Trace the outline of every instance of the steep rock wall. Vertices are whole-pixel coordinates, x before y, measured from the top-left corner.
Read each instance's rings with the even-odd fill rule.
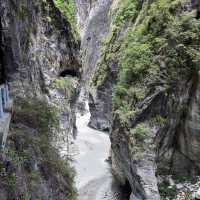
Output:
[[[78,46],[74,41],[70,29],[70,25],[61,15],[59,11],[55,7],[53,1],[49,1],[48,3],[42,2],[44,3],[21,1],[1,1],[1,22],[3,30],[3,43],[4,57],[7,79],[31,83],[34,85],[32,93],[36,94],[44,88],[43,88],[47,83],[45,75],[53,77],[58,76],[61,71],[68,68],[71,69],[79,70],[80,65],[77,61],[78,51]]]
[[[70,25],[55,6],[52,0],[43,1],[17,0],[0,0],[1,26],[1,41],[0,45],[1,53],[1,77],[8,82],[14,102],[13,120],[5,153],[1,155],[1,171],[3,174],[1,185],[1,199],[73,199],[75,192],[73,185],[73,173],[68,164],[63,162],[59,156],[59,145],[61,141],[68,142],[68,138],[72,136],[75,129],[75,119],[74,106],[78,92],[78,77],[70,76],[73,74],[79,76],[79,71],[81,64],[79,58],[79,46],[74,39],[72,34]],[[67,77],[59,77],[64,74]]]
[[[3,1],[1,5],[2,19],[1,17],[3,32],[3,42],[2,47],[4,55],[4,68],[6,79],[10,81],[11,91],[14,97],[14,98],[26,96],[33,97],[33,96],[44,97],[49,101],[54,101],[53,99],[60,84],[56,84],[56,79],[58,79],[61,72],[67,70],[75,71],[79,74],[80,65],[79,54],[79,47],[73,38],[70,28],[70,24],[62,17],[60,12],[54,5],[53,1],[44,2],[12,1]]]
[[[113,20],[99,64],[97,65],[92,84],[97,92],[103,96],[98,99],[111,107],[113,114],[110,118],[111,124],[111,135],[113,167],[114,173],[123,184],[128,181],[132,189],[132,199],[160,199],[157,177],[161,175],[189,176],[199,174],[199,161],[196,156],[199,152],[198,147],[199,143],[198,124],[198,97],[199,89],[198,79],[199,62],[197,45],[200,41],[198,32],[199,28],[198,11],[198,1],[129,1],[128,0],[123,2],[113,1],[114,8],[116,9],[113,15]],[[105,98],[105,91],[109,91],[109,95]],[[104,115],[110,110],[106,109]],[[96,114],[101,116],[101,113],[96,112]],[[92,106],[96,107],[93,102]]]
[[[109,12],[112,1],[110,0],[86,1],[77,0],[76,3],[77,3],[79,24],[81,35],[82,41],[82,46],[81,44],[83,63],[83,71],[82,78],[85,85],[86,89],[89,94],[89,101],[90,107],[91,117],[89,125],[94,128],[102,130],[108,130],[110,125],[110,118],[111,108],[106,102],[106,96],[110,94],[110,90],[105,91],[101,95],[94,87],[89,87],[92,78],[97,67],[97,62],[100,58],[104,41],[107,34],[109,32],[110,20]]]

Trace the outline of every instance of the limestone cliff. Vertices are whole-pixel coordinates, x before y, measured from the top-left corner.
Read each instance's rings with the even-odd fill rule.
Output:
[[[103,113],[103,120],[99,120],[100,125],[94,127],[102,129],[105,118],[109,123],[108,129],[111,129],[111,133],[113,168],[114,172],[120,181],[124,184],[129,183],[132,189],[132,199],[150,199],[154,200],[164,198],[158,182],[158,177],[164,175],[173,175],[176,177],[185,177],[194,176],[199,174],[199,142],[198,113],[199,107],[198,103],[199,93],[199,47],[200,41],[199,32],[200,26],[198,1],[184,0],[164,1],[160,0],[150,1],[149,0],[143,1],[127,0],[122,2],[114,0],[111,5],[109,15],[111,21],[110,30],[102,46],[101,56],[95,67],[95,73],[92,84],[96,95],[94,101],[94,95],[90,95],[93,100],[90,106],[95,115],[102,119],[100,109]],[[112,115],[109,114],[112,108]],[[105,116],[109,116],[107,120]]]
[[[89,125],[94,128],[102,130],[108,130],[110,125],[109,119],[111,114],[111,107],[107,106],[106,100],[107,96],[103,97],[105,93],[101,94],[94,88],[89,86],[91,82],[93,76],[96,69],[96,65],[101,56],[101,50],[104,40],[106,36],[109,31],[110,21],[109,14],[110,8],[112,1],[110,0],[88,1],[76,0],[78,11],[78,19],[81,35],[82,46],[81,44],[83,63],[83,73],[82,75],[83,81],[86,86],[87,90],[89,94],[89,101],[90,107],[91,117]],[[109,88],[107,93],[110,94]],[[98,111],[98,115],[96,114]]]
[[[55,6],[53,0],[0,0],[0,50],[1,54],[0,61],[0,74],[1,82],[7,81],[11,91],[11,95],[14,100],[14,107],[11,128],[5,151],[1,156],[0,199],[56,199],[60,200],[65,199],[73,199],[75,194],[73,186],[73,173],[68,164],[59,157],[59,145],[62,140],[71,137],[75,129],[75,125],[74,106],[78,92],[78,81],[80,74],[79,45],[75,40],[72,33],[70,24],[67,20]]]

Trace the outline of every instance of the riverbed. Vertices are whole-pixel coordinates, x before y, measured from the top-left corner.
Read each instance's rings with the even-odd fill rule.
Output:
[[[109,162],[107,161],[109,156],[110,148],[110,142],[108,133],[101,132],[88,127],[88,123],[90,118],[90,114],[88,111],[85,115],[77,114],[77,137],[75,141],[75,145],[76,145],[78,149],[78,153],[74,157],[74,165],[76,172],[76,178],[75,180],[79,195],[78,200],[127,200],[126,192],[122,191],[121,187],[117,184],[112,175]]]

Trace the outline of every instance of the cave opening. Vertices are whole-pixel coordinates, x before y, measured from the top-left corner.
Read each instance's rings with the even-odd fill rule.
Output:
[[[61,71],[59,75],[61,77],[71,76],[72,77],[79,77],[79,73],[75,70],[71,69],[68,69]]]

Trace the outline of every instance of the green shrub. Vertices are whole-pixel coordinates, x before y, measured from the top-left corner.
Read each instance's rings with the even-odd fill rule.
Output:
[[[52,144],[52,140],[54,129],[59,130],[59,124],[57,110],[54,106],[50,105],[45,101],[40,100],[35,98],[30,98],[29,101],[22,99],[17,99],[18,105],[15,111],[14,124],[11,124],[11,131],[9,141],[11,144],[9,150],[5,151],[6,156],[10,161],[13,168],[23,170],[26,177],[29,182],[28,187],[32,185],[29,184],[37,184],[43,181],[47,181],[52,180],[58,184],[57,188],[64,188],[63,194],[66,196],[66,199],[74,200],[76,196],[76,192],[74,188],[74,176],[75,174],[73,168],[70,166],[68,161],[60,158],[58,151]],[[6,175],[6,181],[9,190],[13,190],[17,188],[15,183],[18,178],[14,173]],[[39,165],[37,170],[32,169],[30,163],[34,163],[38,156],[37,164]],[[31,189],[27,187],[27,194],[31,193]],[[28,196],[23,196],[24,199],[29,199]],[[16,125],[21,122],[24,125]],[[61,184],[58,182],[62,180]]]
[[[61,12],[63,15],[70,23],[72,27],[74,33],[77,39],[78,39],[78,37],[79,33],[77,24],[76,19],[76,8],[75,1],[73,0],[54,0],[55,4]]]
[[[24,192],[26,193],[23,193],[21,198],[23,199],[21,200],[31,200],[31,194],[28,192]]]
[[[136,141],[140,142],[144,141],[145,137],[146,137],[150,130],[147,128],[142,124],[138,124],[135,128],[131,129],[130,130],[131,135],[136,139]]]
[[[15,117],[14,115],[15,120],[35,129],[37,129],[41,134],[50,136],[52,132],[53,129],[58,129],[59,125],[58,116],[58,111],[56,107],[49,104],[46,101],[37,99],[38,98],[31,98],[26,101],[23,99],[18,99],[19,105],[16,109],[15,112]]]
[[[121,49],[121,55],[120,64],[121,68],[119,78],[120,76],[120,84],[126,85],[130,86],[131,83],[136,82],[136,80],[139,80],[144,77],[144,76],[152,63],[152,61],[153,55],[151,51],[150,46],[148,43],[137,42],[131,37],[126,41]]]
[[[199,51],[200,41],[200,22],[190,13],[181,13],[184,1],[176,0],[170,1],[159,0],[148,4],[146,11],[141,12],[144,16],[140,18],[140,23],[136,24],[130,25],[123,38],[120,42],[120,47],[117,53],[118,57],[119,71],[118,80],[114,92],[113,103],[114,107],[114,111],[119,112],[119,109],[123,109],[122,105],[127,104],[131,110],[137,110],[138,104],[140,102],[145,98],[145,85],[153,80],[159,80],[161,63],[162,61],[166,67],[167,77],[172,81],[177,81],[181,78],[186,79],[192,75],[196,71],[200,70],[200,55]],[[131,19],[135,19],[135,11],[132,10],[138,9],[138,5],[131,5],[132,12],[128,12],[128,19],[118,20],[123,24]],[[133,90],[142,92],[140,94],[134,94]],[[126,7],[125,10],[118,13],[126,13]],[[169,89],[170,85],[164,85]],[[123,19],[122,15],[119,19]]]
[[[168,184],[164,183],[160,185],[159,186],[159,190],[161,197],[170,199],[171,200],[175,198],[177,194],[177,191],[176,186],[171,186],[171,188]]]
[[[142,0],[137,1],[135,0],[125,0],[119,3],[120,5],[118,9],[117,9],[113,11],[115,12],[111,13],[112,23],[110,32],[103,43],[102,52],[101,58],[97,64],[97,70],[95,73],[93,80],[94,85],[98,87],[99,86],[103,83],[107,76],[109,65],[111,62],[118,63],[118,54],[121,45],[119,41],[117,43],[116,40],[117,36],[120,29],[126,22],[133,21],[136,16],[137,16],[139,7],[141,6]]]
[[[62,89],[71,90],[74,82],[78,79],[70,77],[64,77],[62,78],[61,76],[60,78],[55,80],[54,83],[55,87],[59,89]]]
[[[41,177],[41,176],[40,172],[35,170],[34,172],[33,170],[30,174],[30,179],[34,181],[39,181]]]

